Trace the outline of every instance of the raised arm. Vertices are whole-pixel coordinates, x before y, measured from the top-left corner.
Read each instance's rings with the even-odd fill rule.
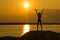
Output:
[[[36,13],[37,14],[38,14],[37,9],[34,9]]]
[[[44,9],[42,9],[41,14],[43,13]]]

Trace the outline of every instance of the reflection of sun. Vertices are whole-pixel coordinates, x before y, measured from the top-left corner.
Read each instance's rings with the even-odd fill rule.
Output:
[[[25,8],[28,8],[29,7],[29,3],[25,2],[24,5]]]
[[[24,26],[24,33],[28,32],[29,30],[29,25],[27,24],[25,25]]]

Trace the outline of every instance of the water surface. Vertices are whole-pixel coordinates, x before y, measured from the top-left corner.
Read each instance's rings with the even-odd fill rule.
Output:
[[[0,37],[5,36],[13,36],[20,37],[25,34],[25,33],[30,31],[37,30],[36,25],[31,25],[25,24],[27,25],[0,25]],[[43,31],[48,30],[60,33],[60,25],[43,25]],[[40,31],[40,26],[39,29]]]

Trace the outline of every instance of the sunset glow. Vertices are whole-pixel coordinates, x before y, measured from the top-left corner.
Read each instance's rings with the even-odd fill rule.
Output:
[[[29,7],[29,3],[27,2],[25,2],[24,5],[25,8],[28,8]]]
[[[25,25],[24,26],[24,33],[28,32],[29,30],[29,25],[27,24]]]

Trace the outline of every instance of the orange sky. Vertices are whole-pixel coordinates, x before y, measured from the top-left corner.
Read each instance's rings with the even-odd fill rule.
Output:
[[[60,0],[0,0],[0,13],[5,12],[3,13],[10,12],[16,12],[14,13],[19,12],[20,12],[20,13],[26,10],[24,8],[24,3],[27,2],[29,3],[29,9],[28,7],[29,10],[37,8],[40,9],[60,9]]]
[[[35,8],[38,8],[39,9],[39,8],[41,9],[44,8],[44,9],[60,9],[60,0],[0,0],[0,18],[1,20],[0,21],[12,21],[13,22],[14,20],[19,22],[19,21],[23,21],[24,22],[24,21],[27,21],[30,20],[30,21],[35,20],[36,21],[37,18],[36,18],[36,15],[34,15],[35,12],[33,10],[30,9],[35,9]],[[29,7],[28,10],[26,10],[24,9],[24,3],[27,2],[29,3]],[[58,15],[60,12],[57,11],[56,13],[58,12],[58,14],[57,15],[59,16],[57,17],[58,19],[57,19],[58,20],[59,18],[58,17],[60,16]],[[30,13],[27,13],[30,12]],[[55,17],[55,16],[53,18]],[[35,18],[33,19],[33,18]],[[25,20],[24,20],[25,19]],[[31,19],[31,20],[30,20]]]
[[[0,0],[0,8],[3,9],[8,9],[12,8],[10,9],[17,8],[21,8],[24,2],[27,2],[25,1],[29,2],[31,8],[43,8],[48,9],[46,8],[51,9],[60,9],[60,0]]]

